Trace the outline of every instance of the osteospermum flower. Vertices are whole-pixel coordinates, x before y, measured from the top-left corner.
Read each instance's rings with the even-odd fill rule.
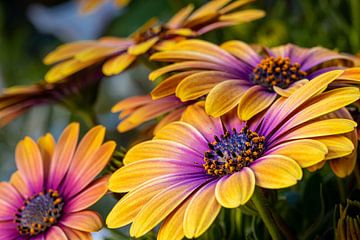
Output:
[[[105,128],[101,126],[94,127],[84,137],[77,147],[79,124],[73,122],[63,132],[57,143],[50,134],[43,136],[37,143],[27,136],[16,146],[16,163],[18,170],[12,176],[9,182],[0,182],[0,238],[8,240],[25,239],[65,240],[70,239],[92,239],[91,232],[97,231],[102,228],[102,221],[100,216],[94,211],[86,209],[95,203],[106,193],[108,177],[102,177],[98,179],[94,179],[103,169],[114,151],[115,143],[111,141],[102,144],[105,133]]]
[[[251,0],[239,0],[235,1],[227,0],[213,0],[194,11],[193,5],[189,5],[181,10],[165,24],[159,24],[156,20],[151,20],[128,38],[105,37],[95,41],[84,41],[71,43],[61,46],[46,56],[44,60],[44,64],[51,64],[58,63],[46,74],[45,79],[50,82],[58,81],[69,75],[87,67],[101,63],[104,75],[112,75],[120,73],[129,67],[139,56],[148,52],[166,48],[178,41],[198,36],[215,29],[251,21],[260,18],[264,16],[264,11],[252,9],[246,10],[239,10],[243,5],[253,1]]]
[[[182,122],[170,123],[159,131],[152,140],[136,145],[127,152],[124,159],[125,166],[116,171],[109,180],[109,189],[115,192],[129,192],[116,205],[107,217],[106,224],[111,228],[117,228],[131,223],[130,236],[140,237],[162,222],[158,234],[158,239],[177,239],[198,237],[209,227],[223,207],[233,208],[246,203],[252,196],[255,186],[272,189],[282,188],[294,185],[302,176],[302,167],[309,167],[331,156],[344,156],[350,154],[354,148],[352,142],[341,134],[353,131],[357,123],[347,119],[320,119],[320,117],[355,101],[360,98],[359,89],[352,87],[339,88],[328,92],[323,92],[327,85],[340,75],[343,71],[334,71],[324,74],[311,81],[287,98],[279,98],[265,114],[246,122],[239,120],[235,114],[225,115],[223,119],[209,117],[199,105],[190,106],[183,115]],[[336,146],[328,143],[335,140]],[[346,152],[341,150],[345,148],[350,150]]]
[[[290,44],[272,48],[264,48],[263,54],[259,54],[247,44],[239,41],[231,41],[224,43],[221,47],[205,41],[197,40],[189,40],[178,43],[170,50],[157,53],[151,56],[152,60],[171,62],[175,63],[153,71],[150,75],[150,80],[154,80],[167,73],[176,72],[171,78],[176,78],[175,82],[166,78],[157,89],[163,94],[151,93],[155,99],[175,93],[183,102],[207,95],[205,106],[206,112],[215,117],[221,116],[238,105],[238,115],[243,120],[247,120],[270,106],[278,96],[288,96],[307,82],[322,73],[331,70],[347,65],[352,65],[350,58],[324,48],[318,47],[307,49]],[[188,73],[185,77],[176,77],[176,75]],[[161,90],[166,88],[166,92]]]
[[[112,112],[120,112],[119,117],[121,120],[117,128],[119,132],[125,132],[135,128],[144,123],[157,118],[162,117],[160,121],[156,125],[154,129],[154,133],[155,133],[164,126],[171,122],[176,121],[180,119],[187,106],[194,104],[196,101],[181,102],[176,96],[168,96],[158,100],[152,100],[151,96],[147,95],[142,96],[136,96],[128,98],[119,102],[112,108]]]
[[[101,72],[97,69],[89,69],[86,71],[82,71],[67,78],[60,82],[54,83],[41,82],[27,86],[16,86],[5,89],[1,92],[0,99],[0,127],[3,127],[14,119],[33,107],[41,105],[60,103],[66,104],[67,100],[80,94],[86,93],[87,94],[91,93],[90,89],[98,84],[102,76]]]

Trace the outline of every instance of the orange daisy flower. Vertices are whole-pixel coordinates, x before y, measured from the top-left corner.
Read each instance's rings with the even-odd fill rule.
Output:
[[[91,232],[97,231],[102,228],[102,220],[98,213],[87,209],[100,199],[107,191],[108,176],[94,179],[106,165],[115,148],[115,142],[109,141],[103,144],[105,133],[105,128],[101,126],[94,127],[86,134],[78,146],[77,145],[79,130],[79,124],[73,122],[63,132],[57,143],[49,133],[41,137],[37,143],[29,137],[25,137],[16,147],[16,163],[18,170],[12,176],[9,182],[0,182],[0,238],[9,240],[26,239],[34,240],[41,239],[45,240],[92,239]]]
[[[307,49],[290,44],[270,49],[264,47],[263,54],[259,54],[251,46],[239,41],[229,41],[220,46],[201,40],[186,40],[175,45],[171,50],[156,53],[150,57],[154,60],[175,63],[153,71],[149,76],[150,80],[154,80],[163,75],[172,72],[176,72],[171,77],[167,78],[152,92],[152,96],[156,99],[175,93],[182,101],[189,101],[207,95],[205,106],[207,113],[215,117],[221,116],[237,106],[239,117],[243,120],[247,120],[269,107],[279,95],[287,97],[310,80],[324,72],[353,65],[351,59],[338,53],[319,47]]]
[[[252,2],[252,0],[239,0],[235,1],[227,0],[213,0],[193,12],[193,5],[189,5],[181,10],[165,24],[158,24],[156,20],[151,20],[128,38],[105,37],[95,41],[82,41],[63,45],[47,55],[44,60],[45,64],[57,64],[45,75],[45,81],[52,82],[58,81],[80,70],[96,64],[102,65],[103,73],[108,76],[120,73],[129,67],[139,56],[149,52],[167,48],[176,42],[191,37],[195,37],[218,28],[221,28],[255,20],[264,16],[264,11],[254,9],[244,10],[238,10],[239,8],[248,3]]]

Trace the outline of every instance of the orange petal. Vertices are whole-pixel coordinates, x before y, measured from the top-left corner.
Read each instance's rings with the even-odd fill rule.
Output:
[[[207,141],[203,135],[194,127],[189,124],[182,122],[174,122],[164,127],[158,131],[154,138],[155,139],[159,139],[168,140],[172,141],[177,142],[195,150],[195,151],[204,152],[208,150]]]
[[[161,82],[152,90],[151,95],[154,100],[168,96],[175,94],[175,91],[179,83],[188,76],[196,72],[197,71],[186,71],[188,72],[183,72],[175,74],[167,78]]]
[[[242,96],[249,87],[244,81],[238,80],[227,80],[215,86],[209,93],[206,99],[205,105],[205,109],[207,113],[214,117],[219,117],[226,113],[235,107],[239,102]]]
[[[194,162],[196,159],[203,158],[203,153],[198,152],[182,144],[177,143],[172,141],[164,140],[150,140],[136,145],[129,150],[125,156],[123,160],[125,164],[129,164],[137,161],[152,158],[165,158],[177,160]]]
[[[61,226],[62,230],[64,231],[66,235],[69,240],[91,240],[93,239],[91,233],[81,231],[70,228],[69,227]]]
[[[249,10],[244,10],[220,16],[220,21],[228,22],[243,23],[252,21],[257,19],[262,18],[266,15],[264,11],[256,9],[247,9]]]
[[[32,189],[33,193],[38,193],[42,191],[44,184],[44,169],[42,160],[41,153],[37,144],[29,137],[25,137],[22,141],[19,142],[16,148],[16,164],[20,174],[22,178],[27,184],[28,188]]]
[[[198,172],[202,172],[203,168],[195,166],[193,163],[187,163],[183,161],[175,160],[170,160],[162,158],[158,158],[154,159],[148,159],[128,164],[122,167],[112,174],[109,183],[109,187],[112,191],[121,192],[125,192],[133,190],[134,188],[151,179],[161,176],[169,174],[174,174],[179,173],[180,168],[182,174],[192,174]]]
[[[306,169],[309,170],[311,172],[313,172],[319,169],[320,169],[325,165],[326,161],[322,161],[312,166],[310,166]]]
[[[221,178],[217,183],[215,191],[216,197],[219,203],[223,206],[229,208],[234,208],[244,204],[250,199],[254,191],[255,187],[255,176],[251,169],[246,167],[240,171],[228,176]]]
[[[178,121],[180,120],[182,115],[185,110],[185,108],[180,108],[168,114],[160,120],[153,131],[154,135],[165,126],[173,122]]]
[[[150,102],[152,101],[151,97],[147,95],[143,95],[145,96],[135,96],[127,98],[119,102],[115,105],[112,107],[111,112],[116,112],[123,111],[127,109],[135,108]]]
[[[71,123],[63,132],[57,144],[55,149],[53,158],[51,162],[50,168],[50,172],[48,180],[48,185],[50,188],[57,189],[62,180],[66,173],[69,167],[76,148],[79,132],[79,123]]]
[[[180,98],[183,101],[187,101],[195,99],[207,94],[208,92],[218,84],[226,80],[231,79],[232,75],[225,73],[217,71],[205,71],[193,74],[183,79],[178,85],[176,89],[176,96]]]
[[[133,55],[140,55],[145,53],[153,46],[154,46],[159,39],[159,37],[154,37],[144,42],[139,43],[135,45],[129,47],[128,50],[128,54]]]
[[[71,199],[66,205],[65,208],[66,208],[66,212],[75,212],[83,210],[91,206],[97,202],[100,198],[104,196],[108,189],[108,184],[109,176],[105,176],[90,184],[90,186],[87,186],[85,190]]]
[[[353,142],[348,138],[344,136],[328,136],[326,137],[316,138],[316,140],[321,142],[326,145],[329,151],[328,152],[326,156],[325,160],[335,159],[337,158],[344,157],[351,154],[354,150],[355,148]]]
[[[240,99],[240,100],[238,104],[238,115],[240,119],[241,120],[245,121],[249,120],[257,114],[266,109],[271,105],[276,98],[276,94],[271,93],[266,91],[263,87],[259,86],[253,86],[244,93]]]
[[[97,213],[93,211],[88,210],[84,210],[86,211],[83,211],[67,214],[63,216],[61,220],[61,224],[74,229],[87,232],[94,232],[98,231],[102,228],[103,224],[102,223],[101,216]]]
[[[238,58],[242,60],[246,63],[256,66],[260,59],[259,55],[255,52],[253,48],[252,48],[247,44],[243,42],[239,41],[228,41],[221,45],[221,47]]]
[[[111,58],[105,62],[102,68],[103,73],[107,76],[109,76],[121,73],[122,72],[126,69],[136,60],[136,56],[125,53],[122,54]]]
[[[302,170],[300,166],[296,162],[290,158],[280,155],[268,155],[260,158],[250,165],[250,167],[253,171],[255,175],[256,181],[256,185],[264,188],[273,189],[283,188],[291,186],[296,184],[298,180],[302,179]]]
[[[52,135],[48,133],[40,138],[39,137],[38,144],[39,148],[41,152],[43,161],[44,169],[44,176],[46,182],[49,175],[50,170],[51,160],[53,156],[56,145],[56,143]]]
[[[15,171],[17,172],[13,173],[10,179],[10,183],[13,185],[22,196],[25,199],[32,196],[33,194],[27,185],[25,181],[19,172],[20,171]]]
[[[52,239],[61,240],[68,240],[67,236],[61,228],[57,226],[51,226],[49,230],[46,233],[45,240],[54,240]]]
[[[189,18],[188,17],[188,21],[191,20],[199,18],[201,18],[205,15],[215,12],[220,9],[225,5],[231,1],[232,0],[216,0],[218,1],[214,1],[208,2],[209,3],[203,5],[191,14]]]
[[[207,230],[215,219],[220,211],[221,205],[217,201],[215,197],[215,192],[216,182],[211,182],[206,185],[200,188],[195,194],[190,201],[189,205],[186,209],[183,223],[184,225],[184,233],[187,238],[197,238]]]
[[[180,27],[185,20],[190,14],[193,10],[194,9],[194,5],[192,4],[190,4],[183,8],[174,15],[166,24],[170,29],[174,29]]]
[[[117,144],[113,141],[108,141],[100,147],[85,161],[83,161],[81,166],[77,167],[73,174],[68,174],[64,182],[63,190],[63,194],[69,197],[79,192],[87,186],[104,168],[110,159]]]
[[[219,118],[214,118],[206,114],[203,107],[201,107],[198,105],[192,105],[188,107],[187,108],[184,112],[181,120],[188,123],[196,128],[199,132],[203,134],[206,139],[211,143],[214,139],[214,135],[220,136],[223,132],[222,126],[221,122]]]

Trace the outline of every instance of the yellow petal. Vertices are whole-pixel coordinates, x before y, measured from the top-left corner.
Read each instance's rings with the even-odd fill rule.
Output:
[[[329,151],[327,155],[326,156],[326,160],[328,160],[343,157],[351,154],[354,150],[354,145],[352,141],[346,137],[342,136],[330,136],[326,137],[316,138],[316,140],[321,142],[326,145]]]
[[[175,209],[196,189],[206,181],[206,179],[197,180],[195,181],[191,179],[190,180],[183,182],[177,184],[165,189],[149,201],[141,210],[135,218],[131,226],[130,231],[130,235],[135,237],[139,237],[143,235],[152,229],[166,217]]]
[[[140,55],[145,53],[153,46],[154,46],[159,39],[159,37],[154,37],[148,40],[132,46],[128,48],[128,54],[133,55]]]
[[[213,88],[218,84],[226,80],[231,79],[231,75],[223,72],[215,71],[205,71],[196,73],[186,77],[179,83],[176,89],[176,96],[180,98],[183,101],[187,101],[196,99],[206,94]]]
[[[304,125],[304,126],[296,129],[292,131],[283,138],[287,140],[292,139],[298,139],[324,136],[340,134],[353,131],[354,129],[357,125],[354,121],[346,119],[326,119],[328,120],[323,120]]]
[[[189,15],[193,10],[194,9],[194,5],[192,4],[190,4],[183,8],[174,15],[166,24],[166,26],[167,26],[171,29],[177,28],[182,25],[182,24]]]
[[[219,17],[220,21],[229,22],[243,23],[248,22],[261,18],[265,16],[265,12],[261,10],[255,9],[251,9],[247,10],[244,10],[232,13],[227,14]]]
[[[250,166],[255,175],[256,181],[256,185],[265,188],[272,189],[285,188],[296,184],[298,180],[302,179],[302,170],[298,163],[296,163],[293,159],[280,155],[268,155],[262,157],[258,159],[253,163]]]
[[[187,161],[191,161],[193,162],[200,157],[202,160],[202,153],[197,152],[182,144],[166,140],[151,140],[149,141],[143,142],[133,147],[128,151],[123,160],[125,164],[127,164],[141,160],[152,158],[164,158]]]
[[[273,87],[274,91],[281,96],[285,97],[289,97],[292,94],[297,90],[305,85],[310,81],[306,79],[302,79],[304,80],[297,81],[288,87],[289,88],[283,89],[282,88],[275,86]]]
[[[122,54],[114,57],[106,61],[102,68],[102,70],[105,75],[109,76],[121,73],[123,71],[127,68],[136,60],[136,56],[125,53]]]
[[[238,115],[240,119],[241,120],[246,121],[250,119],[259,113],[267,108],[272,104],[276,97],[276,94],[271,93],[266,91],[263,87],[259,86],[253,86],[244,93],[240,99],[239,103],[238,104]]]
[[[186,210],[183,223],[185,236],[192,239],[198,237],[206,231],[210,226],[217,216],[221,209],[221,205],[217,201],[215,197],[215,192],[216,182],[210,182],[197,191],[191,200]]]
[[[326,154],[328,153],[328,149],[326,144],[322,143],[322,141],[318,141],[309,139],[305,139],[303,140],[299,140],[287,142],[279,145],[269,151],[268,154],[277,155],[283,155],[295,160],[301,167],[305,168],[313,165],[318,163],[325,159]]]
[[[240,171],[233,174],[229,176],[223,177],[219,180],[216,186],[215,194],[218,201],[222,206],[229,208],[234,208],[244,204],[250,199],[254,191],[255,187],[255,176],[251,169],[246,167]]]
[[[207,113],[214,117],[219,117],[226,113],[235,107],[239,102],[244,92],[250,87],[243,82],[245,81],[237,80],[227,80],[215,86],[209,93],[206,99],[205,105],[205,109]]]

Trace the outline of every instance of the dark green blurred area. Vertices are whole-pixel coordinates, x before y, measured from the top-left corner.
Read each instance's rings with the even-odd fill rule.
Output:
[[[217,44],[227,40],[241,40],[247,42],[275,46],[291,42],[304,47],[322,46],[340,51],[354,54],[360,51],[360,0],[261,0],[249,6],[265,10],[268,15],[264,18],[254,22],[212,32],[203,37]],[[18,1],[2,0],[0,4],[0,89],[15,85],[32,84],[42,79],[49,67],[42,64],[42,58],[51,50],[64,43],[52,35],[38,32],[30,22],[27,15],[27,9],[31,4],[40,3],[49,6],[56,6],[67,1],[48,0],[36,1],[26,0]],[[305,180],[291,189],[286,189],[279,193],[278,209],[282,216],[286,218],[293,231],[304,239],[331,239],[334,210],[334,206],[340,199],[351,194],[349,189],[353,188],[353,179],[342,180],[338,181],[327,167],[321,173],[311,174],[306,173]],[[80,120],[73,116],[67,116],[68,112],[64,109],[51,107],[43,111],[35,110],[31,116],[22,116],[13,123],[0,130],[0,180],[7,180],[14,169],[14,155],[16,143],[27,134],[36,137],[50,131],[57,137],[68,121]],[[124,37],[130,34],[149,19],[155,16],[164,21],[168,19],[181,8],[192,2],[198,6],[208,1],[202,0],[133,0],[129,6],[118,16],[105,26],[102,36],[115,36]],[[259,219],[250,215],[240,219],[228,217],[238,210],[223,210],[216,223],[202,239],[231,239],[245,233],[246,239],[268,239],[269,235],[263,235],[263,227]],[[150,85],[145,68],[140,68],[141,71],[133,70],[118,78],[127,78],[136,83],[137,91],[129,90],[130,95],[145,93]],[[108,138],[115,138],[122,145],[126,146],[131,135],[125,134],[120,135],[115,131],[115,126],[118,121],[116,115],[112,115],[111,121],[105,120],[100,122],[106,125],[109,131]],[[99,96],[97,107],[98,113],[106,114],[114,103],[125,96],[120,94],[112,98],[106,97],[106,87]],[[104,218],[113,204],[104,201],[99,204],[97,209],[102,209]],[[121,80],[117,79],[116,86],[123,91],[128,91]],[[116,239],[128,239],[121,233],[115,232]],[[155,234],[151,233],[143,239],[153,239]],[[345,189],[340,197],[338,186]],[[254,236],[253,232],[258,232],[259,236]],[[299,223],[299,218],[305,220]],[[240,227],[244,232],[238,232]]]

